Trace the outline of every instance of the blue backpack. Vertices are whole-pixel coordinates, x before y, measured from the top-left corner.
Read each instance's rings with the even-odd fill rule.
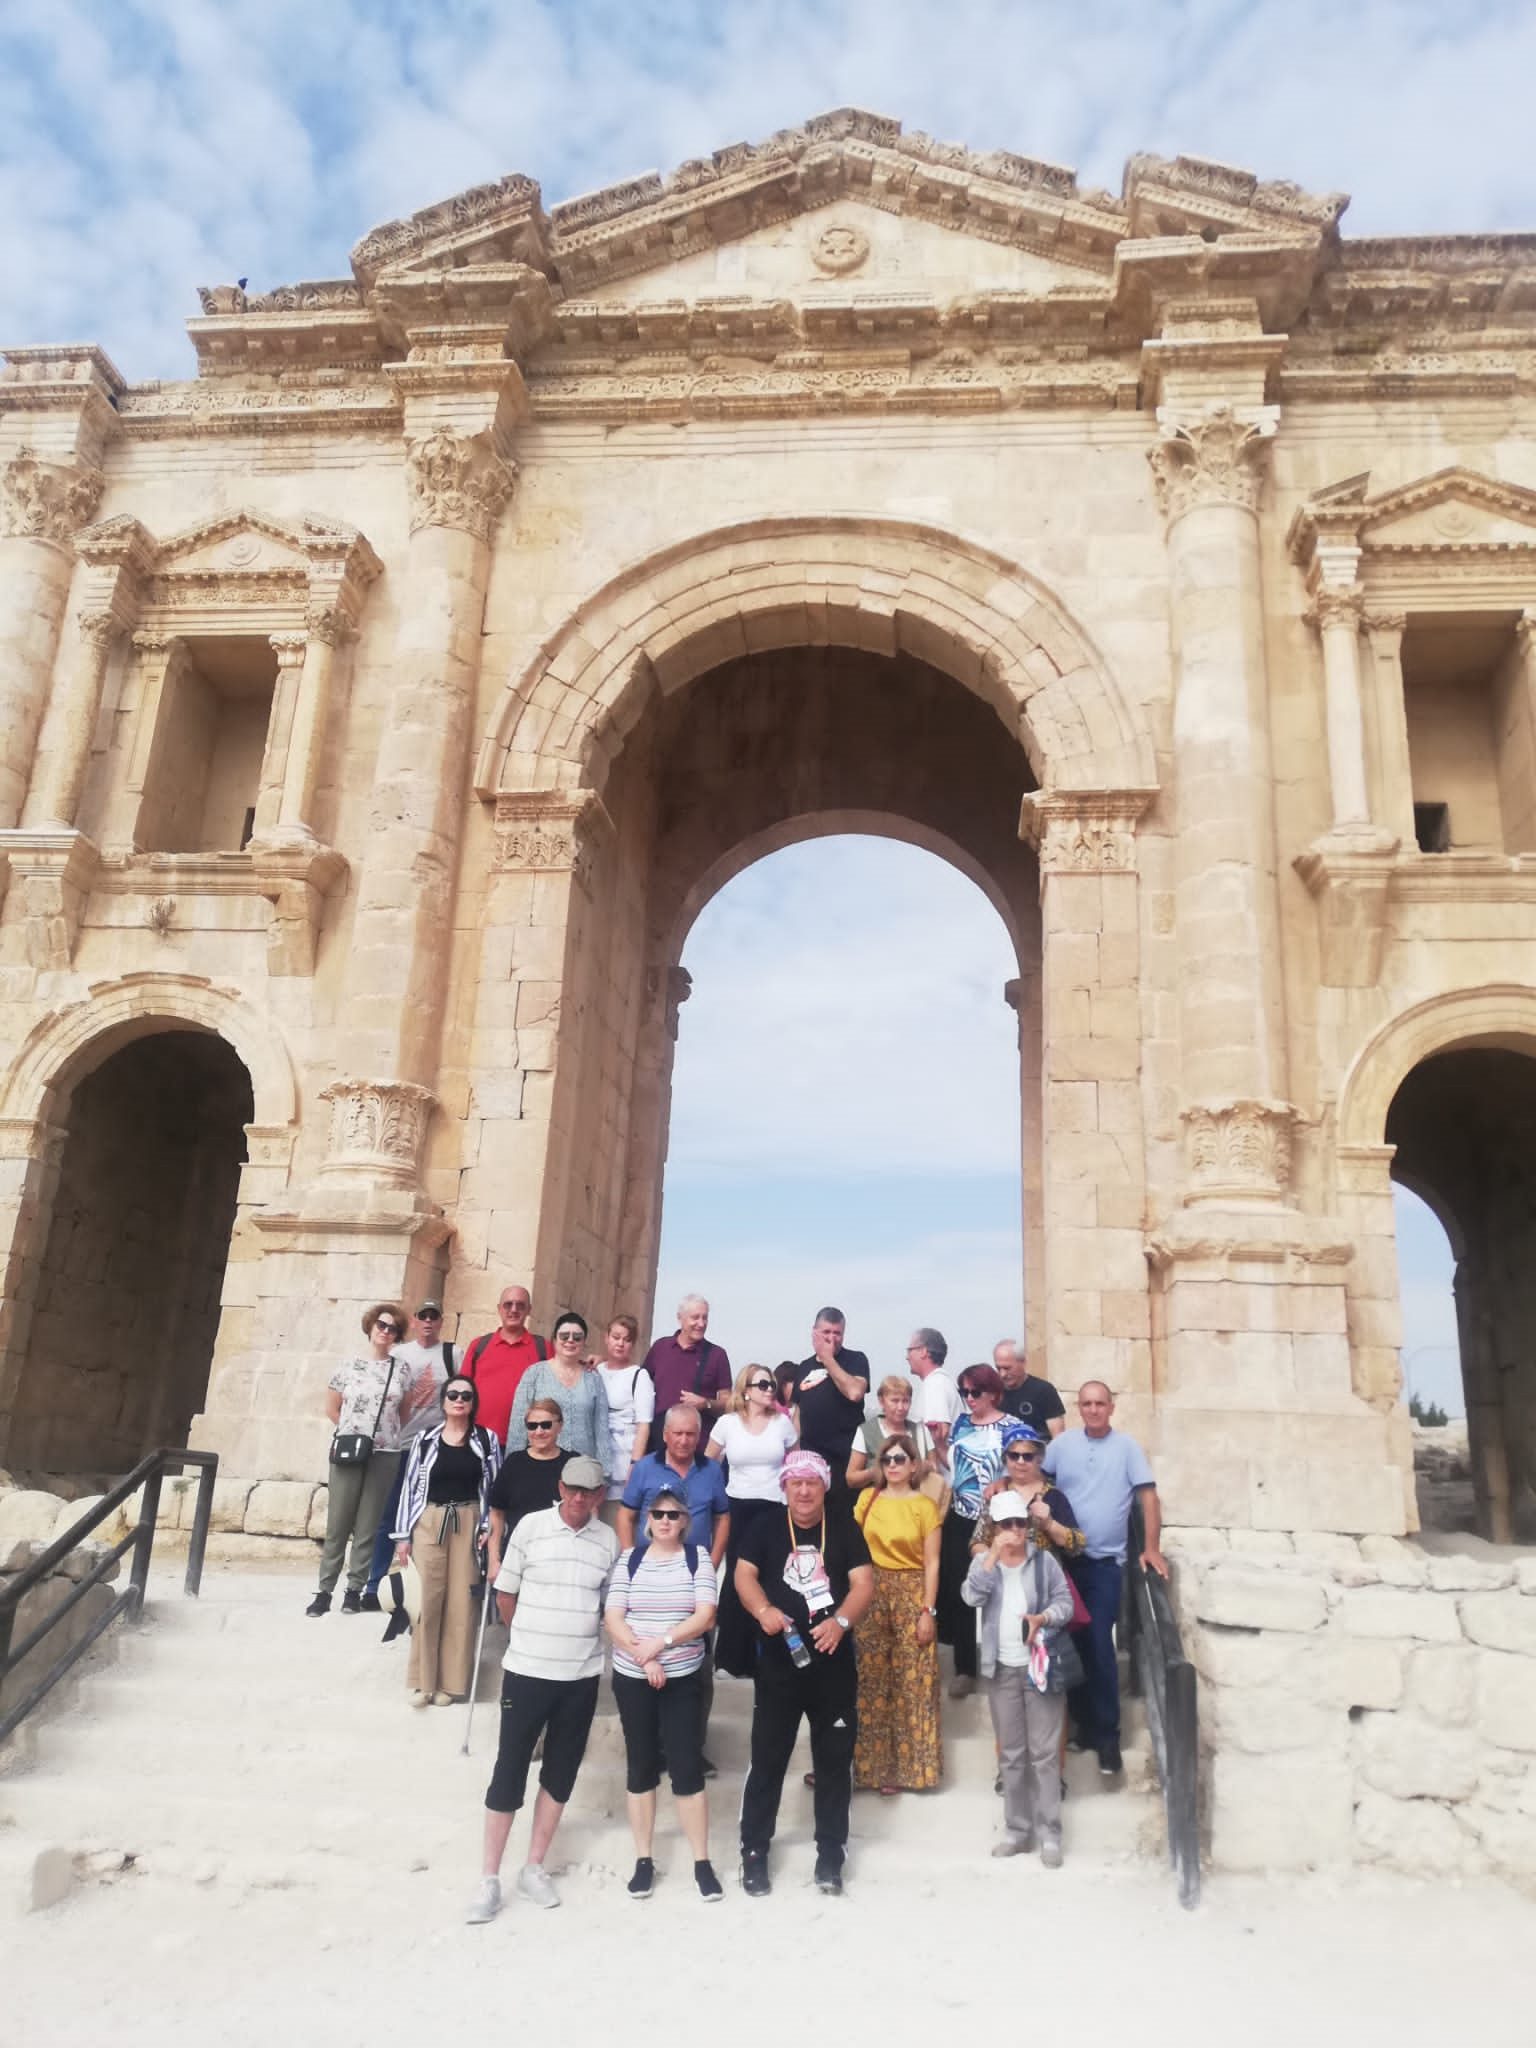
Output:
[[[650,1539],[645,1539],[632,1546],[628,1561],[627,1570],[628,1577],[632,1582],[646,1553],[650,1547]],[[698,1546],[689,1541],[683,1544],[683,1552],[690,1579],[696,1575],[699,1557]]]

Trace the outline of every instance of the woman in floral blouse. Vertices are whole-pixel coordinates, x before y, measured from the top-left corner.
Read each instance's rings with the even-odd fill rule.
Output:
[[[402,1441],[401,1406],[410,1386],[410,1373],[391,1356],[392,1347],[405,1336],[406,1320],[400,1307],[386,1303],[370,1308],[361,1319],[369,1351],[343,1360],[329,1380],[323,1411],[333,1427],[333,1459],[328,1468],[327,1528],[321,1557],[319,1588],[306,1611],[311,1617],[327,1614],[350,1542],[347,1588],[341,1612],[359,1613],[374,1537],[400,1461]],[[366,1438],[372,1447],[361,1461],[338,1463],[334,1459],[335,1440],[350,1437]]]

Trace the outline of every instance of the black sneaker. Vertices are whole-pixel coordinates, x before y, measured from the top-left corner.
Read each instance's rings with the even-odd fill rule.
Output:
[[[344,1595],[340,1612],[347,1614],[356,1614],[362,1611],[362,1595],[358,1589],[349,1588]]]
[[[1119,1743],[1111,1742],[1101,1746],[1099,1750],[1099,1771],[1102,1776],[1114,1776],[1119,1774],[1124,1767]]]
[[[652,1895],[654,1884],[654,1863],[651,1857],[642,1857],[637,1860],[633,1874],[627,1885],[628,1894],[633,1898],[646,1899]]]
[[[709,1860],[695,1862],[694,1874],[697,1887],[702,1899],[713,1902],[724,1898],[723,1887]]]
[[[363,1592],[360,1603],[360,1611],[374,1613],[383,1611],[376,1588],[368,1588]]]
[[[842,1861],[827,1854],[819,1854],[815,1865],[814,1882],[819,1891],[827,1895],[841,1896],[843,1892]]]
[[[743,1891],[750,1896],[756,1897],[767,1896],[771,1891],[767,1852],[763,1850],[743,1850],[741,1864],[741,1882]]]
[[[332,1596],[326,1591],[317,1592],[305,1611],[308,1616],[323,1616],[329,1611],[332,1603]]]

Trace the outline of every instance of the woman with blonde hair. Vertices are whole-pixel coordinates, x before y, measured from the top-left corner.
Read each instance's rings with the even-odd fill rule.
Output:
[[[909,1419],[913,1396],[912,1382],[902,1374],[892,1373],[883,1378],[877,1390],[878,1413],[864,1422],[855,1436],[846,1473],[848,1488],[854,1493],[875,1483],[878,1477],[878,1452],[883,1441],[892,1433],[912,1434],[914,1441],[926,1432],[910,1430]],[[930,1468],[926,1454],[918,1451],[920,1469],[914,1476],[914,1484],[920,1483]]]
[[[858,1717],[853,1784],[891,1796],[901,1790],[928,1791],[938,1786],[942,1772],[936,1614],[942,1518],[935,1503],[916,1488],[919,1463],[915,1441],[904,1432],[891,1431],[878,1448],[871,1484],[858,1495],[854,1510],[874,1566],[874,1600],[857,1626]]]
[[[726,1460],[726,1489],[731,1504],[727,1553],[719,1604],[715,1657],[716,1668],[736,1676],[752,1675],[760,1632],[735,1595],[734,1572],[744,1536],[762,1517],[783,1511],[778,1478],[787,1454],[796,1447],[796,1423],[778,1408],[774,1378],[766,1366],[750,1363],[737,1374],[725,1414],[715,1423],[706,1446],[706,1457]]]
[[[328,1475],[327,1525],[320,1563],[318,1590],[305,1612],[312,1617],[326,1614],[351,1543],[342,1613],[360,1613],[374,1537],[399,1466],[403,1431],[401,1408],[411,1377],[393,1356],[392,1347],[404,1337],[407,1325],[402,1309],[387,1302],[369,1308],[360,1320],[370,1348],[343,1360],[328,1381],[323,1410],[333,1429]]]
[[[394,1528],[396,1568],[414,1561],[421,1587],[421,1605],[412,1632],[407,1680],[414,1706],[445,1705],[468,1696],[473,1647],[472,1592],[479,1574],[478,1546],[488,1524],[491,1489],[501,1462],[501,1444],[492,1432],[477,1424],[478,1392],[472,1380],[455,1373],[444,1384],[440,1396],[442,1421],[414,1438],[406,1465]]]

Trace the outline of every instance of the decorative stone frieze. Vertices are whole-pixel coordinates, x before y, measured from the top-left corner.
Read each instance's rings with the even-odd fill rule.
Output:
[[[1295,1109],[1282,1101],[1228,1100],[1194,1104],[1181,1112],[1190,1201],[1219,1202],[1248,1199],[1283,1200],[1289,1194]]]
[[[320,1099],[331,1104],[331,1120],[327,1154],[321,1170],[327,1175],[362,1174],[374,1179],[406,1185],[416,1180],[428,1120],[436,1099],[429,1089],[409,1082],[344,1079],[322,1090]]]
[[[1156,788],[1129,788],[1114,790],[1027,792],[1021,803],[1020,836],[1038,850],[1042,879],[1052,873],[1075,874],[1130,872],[1136,867],[1136,827],[1158,795]]]
[[[612,837],[613,826],[600,799],[593,792],[556,792],[501,793],[495,800],[495,849],[492,866],[496,872],[569,872],[581,887],[589,886],[594,855]]]
[[[1276,431],[1278,411],[1267,407],[1251,418],[1228,406],[1216,406],[1199,417],[1179,418],[1160,408],[1159,425],[1162,437],[1148,453],[1161,510],[1170,527],[1195,507],[1229,505],[1251,512],[1256,511],[1267,468],[1268,447]]]
[[[65,548],[90,518],[99,499],[104,480],[100,470],[89,465],[58,463],[41,458],[30,447],[22,446],[0,468],[0,536],[35,539]]]
[[[413,533],[432,526],[454,527],[486,542],[512,494],[517,472],[515,463],[495,454],[482,439],[459,434],[440,425],[407,443],[406,475],[411,504],[410,525]]]

